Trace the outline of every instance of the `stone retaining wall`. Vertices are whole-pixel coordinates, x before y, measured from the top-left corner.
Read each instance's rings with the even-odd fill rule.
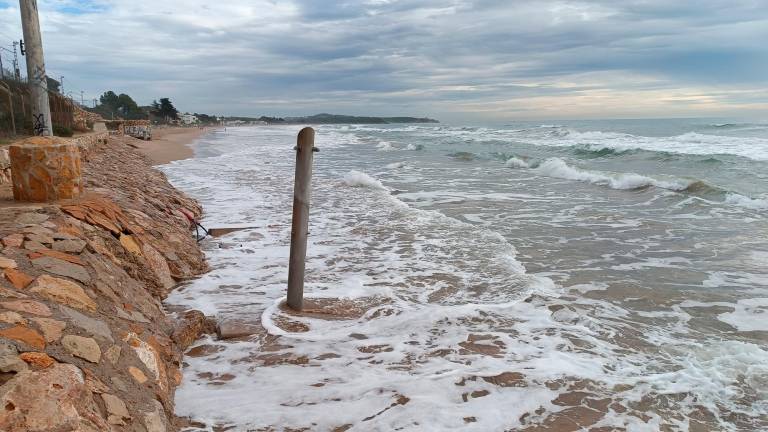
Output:
[[[212,327],[201,313],[185,313],[183,326],[167,316],[160,302],[179,282],[207,270],[203,256],[189,230],[189,224],[181,210],[200,215],[200,205],[172,187],[162,173],[151,168],[151,162],[128,146],[128,138],[110,138],[110,144],[95,141],[83,155],[82,165],[87,194],[65,205],[0,206],[0,408],[0,430],[10,432],[55,430],[163,432],[176,430],[173,420],[173,393],[181,381],[181,352],[201,331]]]
[[[106,143],[109,137],[109,133],[106,131],[101,132],[94,132],[70,139],[81,146],[81,151],[86,152],[92,146],[99,143]],[[0,147],[0,186],[11,183],[11,166],[9,154],[9,146]]]

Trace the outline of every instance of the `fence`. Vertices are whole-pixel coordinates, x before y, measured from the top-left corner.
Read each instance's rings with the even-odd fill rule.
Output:
[[[0,137],[11,137],[17,135],[32,135],[32,125],[29,87],[26,83],[12,80],[1,80],[0,85]],[[68,98],[58,93],[49,91],[49,101],[54,129],[65,128],[73,130],[87,131],[87,124],[81,121],[76,122],[77,113],[82,110]]]

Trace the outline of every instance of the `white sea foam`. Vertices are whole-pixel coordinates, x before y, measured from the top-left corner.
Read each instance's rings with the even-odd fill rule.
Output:
[[[549,158],[533,170],[541,175],[558,178],[593,183],[593,184],[604,185],[614,189],[635,189],[652,186],[675,191],[681,191],[686,189],[691,183],[690,181],[676,180],[661,180],[633,173],[611,173],[586,170],[570,166],[566,162],[559,158]]]
[[[276,306],[284,295],[289,246],[293,161],[285,143],[295,139],[295,129],[263,128],[216,143],[221,156],[183,161],[164,168],[173,182],[204,202],[207,225],[255,225],[259,228],[210,241],[206,251],[212,270],[169,296],[170,304],[198,308],[222,318],[250,319],[263,324],[271,336],[243,342],[199,341],[222,349],[209,356],[185,358],[184,381],[176,396],[177,414],[215,425],[232,425],[236,431],[271,427],[328,430],[350,423],[354,430],[457,430],[479,431],[523,429],[520,418],[542,408],[550,412],[563,410],[551,402],[567,389],[555,389],[551,383],[589,383],[589,391],[625,404],[647,399],[652,407],[642,414],[612,411],[595,426],[633,431],[686,430],[690,411],[713,413],[713,430],[738,430],[732,421],[758,421],[768,415],[765,398],[767,354],[759,345],[732,341],[702,343],[688,327],[693,317],[678,307],[633,311],[618,301],[591,300],[616,288],[600,280],[600,274],[612,271],[595,263],[595,276],[573,282],[566,296],[550,278],[527,274],[512,243],[496,231],[504,216],[541,221],[556,230],[565,224],[579,232],[574,216],[553,211],[552,203],[568,202],[570,195],[561,191],[544,194],[496,190],[486,185],[466,188],[449,176],[435,181],[440,187],[393,196],[379,180],[363,172],[391,163],[392,153],[379,153],[369,145],[364,160],[340,147],[355,141],[330,128],[319,128],[317,141],[328,143],[315,173],[305,294],[309,297],[382,298],[383,303],[372,307],[360,319],[336,320],[289,316]],[[675,258],[680,250],[671,258],[645,256],[636,269],[688,271],[696,262]],[[609,185],[622,175],[574,168],[564,163],[550,167],[586,182]],[[470,220],[489,222],[484,227],[462,222],[437,211],[413,208],[423,203],[438,209],[442,201],[457,204],[457,199],[473,202],[458,210]],[[496,375],[505,372],[521,372],[525,387],[502,387],[471,377]],[[469,335],[496,338],[477,341],[482,346],[503,345],[496,356],[465,352]],[[555,273],[565,273],[563,261],[542,261],[528,242],[523,257]],[[308,326],[306,332],[286,332],[279,323],[286,318]],[[745,302],[743,316],[720,316],[741,325],[756,314]],[[235,374],[232,380],[211,385],[205,374]],[[723,276],[724,284],[738,279],[745,287],[755,281],[735,274]],[[756,266],[766,257],[758,253],[738,264]],[[621,250],[643,249],[649,242],[626,242]],[[414,162],[408,169],[429,180],[423,166]],[[591,210],[591,202],[573,201],[580,212]],[[651,232],[656,242],[670,241],[662,232]],[[400,171],[387,171],[387,182],[402,176]],[[501,215],[487,210],[493,204],[505,209]],[[611,222],[611,215],[600,215],[598,223]],[[561,233],[544,233],[550,243]],[[277,362],[263,366],[262,355]],[[409,402],[397,405],[398,396],[406,396]],[[464,417],[476,417],[476,423],[465,423]],[[575,236],[596,237],[590,231]],[[264,352],[265,343],[276,351]]]
[[[734,193],[728,193],[726,196],[725,202],[729,204],[737,205],[738,206],[756,210],[763,210],[768,209],[768,198],[752,198],[742,195]]]
[[[768,298],[741,299],[734,305],[735,311],[721,314],[717,317],[722,321],[731,325],[740,331],[768,331]]]
[[[381,151],[392,151],[397,150],[390,142],[386,141],[380,141],[377,146],[378,150]]]
[[[344,175],[344,182],[348,185],[354,187],[364,187],[368,188],[386,190],[386,187],[378,180],[360,171],[353,170]]]
[[[505,163],[506,166],[512,168],[530,168],[529,164],[525,161],[517,157],[510,157]]]
[[[386,168],[391,169],[398,169],[402,168],[406,166],[406,163],[404,162],[394,162],[396,163],[391,163],[386,165]]]

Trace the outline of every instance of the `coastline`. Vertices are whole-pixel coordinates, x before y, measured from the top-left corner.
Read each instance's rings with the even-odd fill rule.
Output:
[[[194,151],[191,145],[198,138],[216,128],[179,127],[161,127],[159,128],[153,128],[153,138],[149,141],[134,140],[131,145],[136,148],[139,152],[145,155],[152,161],[152,165],[161,165],[169,163],[173,161],[186,159],[194,156]]]
[[[174,406],[175,388],[181,384],[182,353],[202,333],[214,332],[215,324],[198,311],[167,311],[160,302],[183,281],[207,272],[205,257],[190,234],[185,212],[198,217],[203,210],[197,202],[169,184],[164,174],[152,167],[169,156],[151,158],[135,149],[145,142],[129,137],[110,137],[107,143],[94,143],[81,147],[82,169],[87,192],[76,199],[53,203],[16,203],[11,201],[0,204],[0,297],[0,401],[6,408],[0,415],[0,430],[14,431],[68,429],[77,426],[90,430],[146,430],[150,432],[169,432],[177,429]],[[197,133],[170,133],[175,150],[186,146],[205,131],[192,130]],[[170,152],[161,153],[179,158],[192,152]]]

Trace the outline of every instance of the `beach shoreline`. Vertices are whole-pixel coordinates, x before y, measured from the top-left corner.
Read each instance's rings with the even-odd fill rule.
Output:
[[[186,159],[194,156],[194,151],[192,145],[200,136],[216,128],[178,127],[161,127],[157,128],[153,128],[153,136],[151,141],[144,141],[136,140],[135,145],[138,151],[150,158],[154,166],[168,164],[173,161]]]

